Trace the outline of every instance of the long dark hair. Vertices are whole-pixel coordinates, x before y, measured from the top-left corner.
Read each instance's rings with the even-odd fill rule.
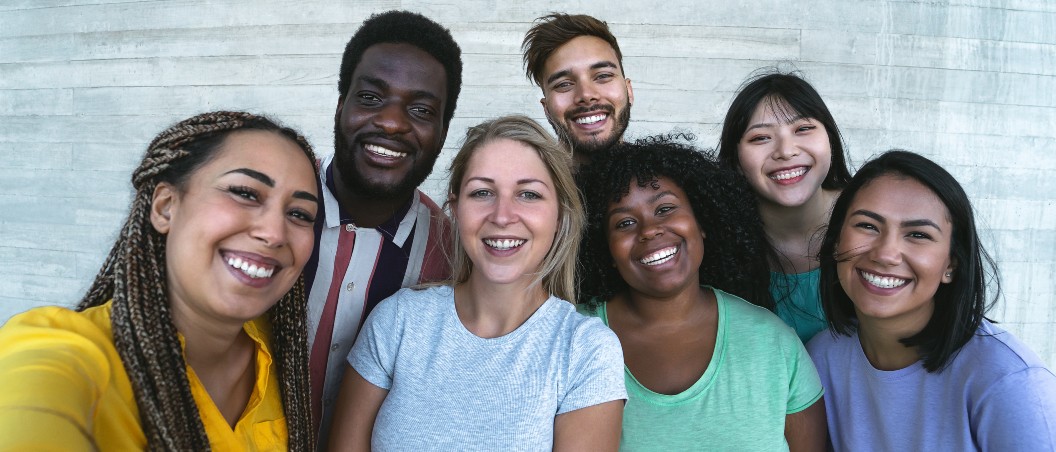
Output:
[[[758,106],[763,104],[788,118],[802,116],[815,119],[823,125],[828,135],[832,158],[829,171],[822,183],[822,188],[831,190],[843,188],[851,178],[841,135],[833,117],[819,94],[810,84],[794,73],[765,72],[748,80],[733,100],[726,114],[720,136],[718,160],[726,167],[735,170],[739,169],[738,145],[747,129],[750,119]]]
[[[314,167],[315,157],[308,142],[294,130],[279,126],[267,118],[246,113],[220,111],[201,114],[180,122],[160,133],[150,144],[138,168],[133,172],[132,182],[135,192],[129,213],[114,245],[78,309],[83,310],[112,301],[111,318],[114,343],[131,382],[148,448],[152,450],[210,450],[210,445],[189,385],[183,351],[170,313],[166,283],[165,237],[154,229],[149,219],[154,189],[161,182],[167,182],[182,190],[192,174],[216,156],[226,137],[235,130],[259,130],[275,132],[298,144]],[[278,370],[287,425],[289,450],[310,451],[314,446],[309,395],[306,305],[303,279],[299,278],[291,290],[268,311],[272,329],[271,345]]]
[[[628,286],[614,267],[608,243],[607,214],[610,203],[616,202],[629,193],[630,184],[635,180],[642,188],[661,177],[668,178],[685,191],[699,226],[706,236],[704,240],[705,255],[699,270],[700,282],[721,289],[772,311],[775,303],[768,289],[769,274],[767,260],[772,252],[763,232],[753,193],[742,176],[721,167],[711,155],[668,137],[654,137],[617,145],[599,154],[577,176],[577,184],[582,192],[587,213],[587,225],[580,253],[580,269],[579,299],[597,305],[626,290]]]
[[[953,264],[951,283],[940,284],[934,296],[934,311],[926,326],[918,333],[900,340],[906,347],[917,347],[926,369],[930,372],[941,370],[955,353],[975,334],[987,312],[999,296],[1000,284],[996,264],[981,244],[975,225],[973,209],[967,194],[953,176],[939,165],[920,155],[902,150],[892,150],[865,164],[849,182],[835,204],[819,253],[821,275],[819,284],[822,302],[831,330],[835,333],[849,335],[857,329],[854,305],[839,282],[836,270],[837,263],[850,257],[836,254],[836,249],[849,207],[859,191],[878,177],[892,175],[913,179],[926,187],[936,195],[946,207],[952,226],[950,257]],[[994,298],[987,298],[988,285]]]

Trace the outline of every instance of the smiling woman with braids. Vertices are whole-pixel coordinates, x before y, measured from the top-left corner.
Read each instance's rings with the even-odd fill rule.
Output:
[[[599,317],[620,338],[625,358],[625,381],[628,397],[623,416],[621,451],[717,450],[823,450],[826,430],[821,384],[809,357],[794,332],[770,311],[775,306],[768,289],[768,248],[751,191],[741,177],[690,146],[660,138],[618,145],[596,156],[577,179],[587,211],[587,229],[581,250],[580,300],[590,300],[581,311]]]
[[[135,191],[131,209],[108,258],[76,311],[55,307],[37,308],[12,318],[0,332],[0,450],[310,450],[312,446],[304,297],[300,271],[312,252],[317,196],[314,156],[308,143],[294,131],[261,117],[235,111],[200,114],[170,127],[153,140],[131,180]]]

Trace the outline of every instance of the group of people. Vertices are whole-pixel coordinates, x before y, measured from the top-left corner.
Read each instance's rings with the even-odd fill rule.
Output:
[[[129,214],[98,275],[76,309],[41,307],[11,318],[0,332],[0,449],[127,450],[759,450],[1052,450],[1056,445],[1056,378],[1027,347],[985,317],[998,289],[996,267],[979,242],[969,198],[951,174],[921,155],[892,150],[864,164],[852,177],[835,120],[816,90],[795,74],[770,73],[750,79],[731,102],[716,152],[702,151],[681,134],[624,139],[634,98],[616,39],[603,21],[584,15],[553,14],[538,19],[523,39],[525,73],[542,89],[542,108],[557,137],[524,115],[503,116],[469,128],[451,164],[444,209],[416,188],[431,172],[449,131],[462,83],[461,51],[446,28],[417,13],[391,11],[370,17],[348,42],[341,61],[332,156],[318,160],[304,137],[261,116],[238,112],[208,112],[177,123],[155,137],[131,179],[135,192]]]

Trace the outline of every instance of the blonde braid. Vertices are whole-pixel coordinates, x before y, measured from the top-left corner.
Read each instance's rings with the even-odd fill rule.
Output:
[[[268,119],[247,113],[221,111],[202,114],[180,122],[159,134],[150,144],[142,161],[131,177],[135,193],[128,216],[115,243],[78,308],[82,310],[113,300],[111,318],[114,342],[133,387],[143,429],[150,450],[210,450],[209,441],[190,390],[182,348],[170,313],[166,287],[165,238],[153,228],[150,217],[154,188],[163,180],[178,185],[216,150],[200,149],[194,155],[184,146],[203,140],[246,127],[277,132],[297,142],[314,165],[315,157],[305,139],[293,131],[276,125]],[[273,347],[277,356],[284,407],[288,424],[290,450],[311,450],[313,446],[310,414],[306,328],[306,305],[302,280],[297,283],[270,311],[273,328]]]

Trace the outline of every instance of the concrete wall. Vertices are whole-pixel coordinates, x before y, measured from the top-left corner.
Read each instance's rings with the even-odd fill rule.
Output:
[[[1056,365],[1056,230],[1056,161],[1056,3],[1040,0],[933,0],[929,1],[751,0],[744,2],[676,0],[649,7],[635,1],[508,2],[479,0],[423,1],[237,0],[222,2],[100,0],[8,0],[0,4],[0,295],[0,321],[34,305],[75,303],[97,270],[128,207],[130,172],[149,140],[169,123],[208,109],[237,109],[269,113],[306,133],[321,155],[332,153],[332,125],[339,58],[347,39],[370,13],[398,7],[419,11],[450,27],[464,51],[465,85],[439,168],[445,167],[467,126],[504,113],[523,112],[543,121],[538,92],[523,76],[518,46],[532,19],[552,11],[585,12],[607,20],[620,40],[628,76],[634,80],[636,100],[629,133],[633,136],[679,127],[696,132],[705,146],[716,142],[721,118],[738,85],[756,68],[778,64],[797,66],[825,97],[844,133],[855,166],[891,146],[912,149],[936,159],[959,178],[975,202],[988,246],[1000,262],[1005,297],[991,315],[1032,346],[1050,366]],[[425,185],[429,194],[438,195],[447,175],[440,169]]]

